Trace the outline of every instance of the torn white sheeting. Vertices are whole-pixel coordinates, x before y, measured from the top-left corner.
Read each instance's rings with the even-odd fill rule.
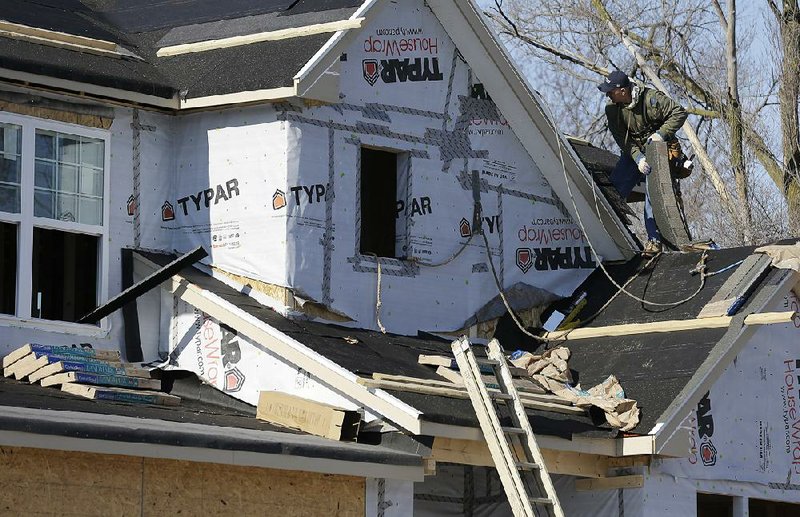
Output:
[[[278,391],[350,410],[360,409],[353,402],[339,395],[329,388],[321,384],[307,372],[280,359],[244,337],[236,334],[213,318],[179,300],[170,327],[169,362],[162,368],[192,371],[202,380],[229,395],[255,406],[261,391]],[[375,417],[367,413],[364,418],[370,422]]]
[[[768,255],[772,260],[773,267],[784,269],[790,269],[800,272],[800,241],[791,245],[771,245],[759,247],[754,250],[757,253],[763,253]]]
[[[625,431],[633,429],[639,422],[639,411],[636,401],[626,398],[624,390],[615,376],[611,375],[601,383],[587,390],[583,390],[579,385],[572,386],[573,380],[567,363],[571,353],[567,347],[560,346],[548,350],[540,355],[534,355],[528,352],[517,351],[511,355],[511,363],[518,367],[525,368],[532,379],[545,389],[581,408],[597,407],[603,410],[607,421],[612,427]]]
[[[800,316],[793,323],[769,325],[759,328],[741,352],[687,418],[683,426],[692,429],[685,459],[663,463],[663,471],[670,475],[692,479],[748,481],[765,484],[774,483],[787,483],[800,486]],[[797,310],[799,303],[795,294],[791,293],[769,307],[768,311]]]

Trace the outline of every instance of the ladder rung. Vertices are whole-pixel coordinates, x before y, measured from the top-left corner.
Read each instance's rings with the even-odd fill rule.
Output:
[[[476,358],[477,365],[497,366],[501,365],[499,361],[485,358]]]
[[[522,470],[538,470],[542,467],[541,466],[535,463],[525,462],[517,462],[516,465],[517,469]]]
[[[489,394],[492,399],[501,400],[512,400],[515,398],[511,395],[506,393],[496,392],[489,392]]]
[[[525,434],[525,430],[521,428],[515,427],[502,427],[502,431],[506,434],[524,435]]]
[[[553,505],[553,501],[548,498],[533,497],[529,498],[529,500],[532,504],[545,505]]]

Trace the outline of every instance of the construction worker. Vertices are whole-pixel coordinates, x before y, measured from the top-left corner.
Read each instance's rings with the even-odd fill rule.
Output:
[[[691,170],[691,163],[686,160],[675,135],[686,119],[688,114],[682,107],[662,92],[633,84],[624,72],[615,69],[598,87],[610,100],[605,109],[608,125],[614,139],[621,150],[621,156],[611,175],[611,181],[622,197],[626,199],[635,186],[646,179],[651,170],[645,155],[645,146],[652,141],[664,141],[668,144],[670,167],[673,176],[680,178],[688,176]],[[649,196],[645,196],[644,214],[645,224],[648,240],[643,254],[653,255],[662,251],[661,237],[654,218]]]

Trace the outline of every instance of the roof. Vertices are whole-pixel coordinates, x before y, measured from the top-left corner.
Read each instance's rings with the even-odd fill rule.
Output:
[[[637,434],[653,434],[664,423],[694,403],[688,397],[712,382],[742,346],[745,315],[763,310],[766,304],[792,287],[793,271],[772,268],[767,265],[762,275],[756,275],[754,287],[736,316],[728,326],[666,332],[652,332],[619,336],[601,336],[590,339],[570,339],[565,343],[572,353],[569,364],[576,380],[588,389],[613,374],[619,379],[628,397],[637,401],[641,411],[641,422],[633,432]],[[573,299],[560,302],[562,309],[586,292],[586,304],[576,312],[578,321],[585,320],[583,327],[599,329],[616,325],[695,319],[699,313],[730,280],[741,276],[738,266],[753,253],[754,247],[706,251],[709,275],[700,290],[700,277],[690,273],[703,256],[703,252],[663,254],[649,264],[641,256],[606,268],[620,285],[636,273],[636,278],[627,285],[627,290],[636,296],[665,303],[687,299],[676,306],[653,308],[626,296],[615,296],[617,290],[599,269],[578,288]],[[248,296],[194,268],[188,268],[180,273],[183,279],[239,307],[245,312],[348,370],[365,377],[377,373],[441,380],[429,367],[417,364],[419,354],[451,355],[450,342],[429,336],[408,337],[315,322],[289,319],[258,303]],[[567,415],[545,411],[528,410],[532,425],[538,434],[569,438],[577,437],[612,438],[619,434],[606,424],[601,414]],[[385,390],[420,412],[424,421],[457,426],[478,427],[469,401],[400,391]],[[137,252],[152,262],[164,266],[173,260],[174,256],[145,252]],[[505,343],[507,351],[518,347],[517,343]],[[606,302],[607,307],[594,317],[589,319]]]
[[[0,377],[0,444],[19,445],[40,443],[32,446],[58,449],[61,443],[74,444],[76,440],[94,440],[110,444],[111,453],[149,456],[153,455],[200,461],[217,461],[208,457],[226,458],[225,462],[237,463],[234,454],[252,454],[248,463],[258,465],[257,457],[278,457],[266,464],[288,464],[290,457],[308,458],[320,461],[354,462],[367,469],[369,465],[386,467],[385,474],[391,475],[392,467],[413,467],[421,470],[422,460],[420,456],[380,446],[335,441],[277,427],[256,419],[254,409],[210,388],[215,393],[210,395],[195,383],[171,383],[172,394],[181,393],[181,405],[167,407],[117,403],[86,399],[70,395],[53,388],[48,388]],[[226,454],[204,457],[194,452],[200,448]],[[30,436],[41,436],[45,439],[38,442]]]
[[[291,0],[231,0],[227,2],[167,0],[9,0],[0,4],[0,19],[16,24],[115,43],[118,47],[118,53],[81,51],[67,45],[53,45],[29,38],[0,37],[0,68],[123,90],[168,99],[180,95],[186,99],[244,91],[268,89],[291,85],[294,77],[331,37],[331,32],[158,58],[157,51],[163,47],[234,36],[299,27],[348,19],[362,2],[358,0],[295,1]]]
[[[686,395],[699,391],[701,396],[743,345],[743,318],[748,314],[762,311],[768,302],[792,287],[793,272],[767,266],[763,275],[751,275],[757,281],[729,326],[615,336],[603,336],[568,340],[565,344],[572,352],[569,364],[577,373],[576,379],[586,388],[592,386],[612,374],[618,378],[628,397],[637,401],[641,411],[641,420],[635,432],[647,434],[658,430],[658,424],[673,418],[677,407],[689,408],[697,402]],[[625,263],[605,266],[613,279],[620,285],[637,276],[625,289],[631,294],[652,302],[668,303],[687,300],[677,305],[661,306],[648,305],[620,293],[599,268],[576,290],[572,298],[553,305],[550,310],[564,310],[585,294],[585,302],[571,315],[581,328],[612,329],[621,325],[695,320],[700,312],[730,280],[742,276],[738,266],[753,253],[755,246],[738,248],[706,251],[709,276],[701,287],[700,275],[691,273],[703,256],[703,252],[662,254],[647,268],[648,258],[637,257]]]
[[[379,373],[437,380],[443,380],[432,368],[418,363],[419,354],[452,356],[450,341],[432,337],[409,337],[310,321],[290,319],[259,303],[252,298],[195,268],[187,268],[180,273],[182,278],[238,307],[243,311],[353,373],[366,377]],[[386,391],[422,413],[421,419],[428,422],[457,426],[478,427],[478,421],[468,400],[464,400],[392,390]],[[595,421],[592,415],[581,416],[567,415],[547,411],[529,410],[529,416],[537,433],[570,439],[574,434],[589,437],[614,437],[617,433],[604,423],[602,417]],[[165,266],[175,259],[174,255],[137,251],[139,255],[160,266]],[[357,342],[345,341],[344,337],[355,338]]]

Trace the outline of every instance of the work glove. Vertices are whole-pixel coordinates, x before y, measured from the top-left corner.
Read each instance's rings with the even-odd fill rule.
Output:
[[[643,156],[638,160],[637,164],[638,168],[641,173],[645,175],[649,175],[651,171],[651,167],[647,162],[644,156]]]
[[[652,142],[660,142],[664,141],[663,137],[657,132],[655,132],[647,139],[646,144],[650,144]]]

